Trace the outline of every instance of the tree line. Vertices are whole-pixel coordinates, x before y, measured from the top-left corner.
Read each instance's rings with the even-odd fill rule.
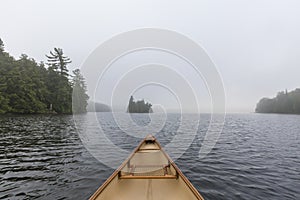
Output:
[[[289,92],[286,89],[285,93],[284,91],[278,92],[277,96],[273,98],[262,98],[258,103],[255,110],[258,113],[277,113],[296,114],[300,114],[300,88],[298,88],[294,90]]]
[[[74,70],[70,75],[67,67],[71,62],[70,58],[64,55],[63,50],[59,48],[54,48],[46,57],[47,61],[45,65],[44,62],[37,63],[33,58],[29,58],[26,54],[22,54],[18,60],[5,51],[3,42],[0,38],[0,114],[11,113],[26,114],[49,113],[67,114],[74,113],[82,113],[86,112],[87,101],[89,98],[86,92],[87,90],[84,78],[81,74],[79,69]]]
[[[132,97],[131,95],[129,102],[127,112],[130,113],[151,113],[153,112],[151,106],[152,108],[152,104],[151,104],[147,102],[147,104],[144,100],[134,101],[133,95]]]

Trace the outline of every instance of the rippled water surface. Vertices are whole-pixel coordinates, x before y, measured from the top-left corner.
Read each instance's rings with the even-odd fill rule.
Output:
[[[192,143],[180,158],[176,160],[177,165],[206,199],[300,199],[300,116],[296,115],[235,114],[229,114],[226,118],[225,126],[217,143],[211,152],[204,159],[199,159],[198,154],[209,124],[209,115],[201,115],[199,129]],[[10,116],[0,116],[0,199],[87,199],[110,175],[114,170],[96,160],[84,146],[81,140],[84,131],[98,133],[98,125],[90,119],[93,113],[79,116],[80,122],[75,126],[72,116],[56,115]],[[97,116],[107,138],[115,145],[129,152],[137,146],[141,138],[129,135],[117,126],[111,113],[97,113]],[[165,126],[155,135],[163,146],[171,142],[175,136],[180,122],[180,116],[176,114],[169,114]],[[144,114],[134,114],[131,119],[141,126],[149,124],[149,116]],[[109,149],[104,149],[105,154],[109,154]],[[126,158],[120,158],[121,162]],[[196,116],[190,115],[191,119]],[[189,131],[188,126],[185,131]]]

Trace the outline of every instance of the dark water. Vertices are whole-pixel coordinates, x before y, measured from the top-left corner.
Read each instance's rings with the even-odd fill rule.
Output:
[[[198,153],[208,126],[209,116],[204,116],[200,123],[197,135],[190,147],[176,162],[183,172],[206,199],[300,199],[300,116],[294,115],[233,114],[226,116],[226,122],[222,133],[213,150],[204,159],[199,159]],[[40,115],[36,116],[0,116],[0,199],[87,199],[114,170],[96,160],[84,147],[77,133],[72,116],[51,116]],[[110,113],[98,113],[99,120],[105,125],[105,134],[115,144],[126,150],[131,151],[141,139],[126,135],[116,126]],[[179,115],[173,114],[168,117],[165,127],[156,135],[160,142],[164,145],[171,141],[176,131]],[[144,125],[150,122],[148,115],[133,115],[133,120]],[[89,114],[82,116],[83,123],[88,123]]]

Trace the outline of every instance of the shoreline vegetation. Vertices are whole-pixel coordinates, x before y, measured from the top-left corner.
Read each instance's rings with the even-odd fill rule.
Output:
[[[111,112],[111,107],[105,104],[97,102],[89,101],[88,100],[87,111],[88,112]]]
[[[19,59],[16,59],[4,50],[4,44],[0,38],[0,114],[61,114],[86,113],[87,102],[89,97],[86,93],[87,90],[84,77],[81,74],[79,69],[75,69],[70,75],[67,66],[71,63],[71,59],[64,55],[63,50],[59,48],[55,48],[46,56],[47,60],[45,65],[44,62],[37,63],[33,58],[29,58],[26,54],[22,54]]]
[[[131,96],[129,102],[127,110],[127,113],[153,113],[152,106],[152,104],[144,101],[145,100],[139,100],[135,101],[133,96]]]
[[[300,114],[300,88],[298,88],[294,90],[289,92],[286,89],[285,93],[284,91],[278,92],[277,96],[273,98],[263,98],[257,103],[255,111],[257,113],[267,113],[288,114]]]

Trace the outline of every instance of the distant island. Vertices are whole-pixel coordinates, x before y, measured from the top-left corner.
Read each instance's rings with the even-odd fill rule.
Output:
[[[109,106],[105,104],[91,101],[88,101],[87,112],[111,112],[111,110],[110,106]]]
[[[133,95],[132,97],[131,95],[129,102],[127,110],[128,113],[153,113],[152,106],[153,105],[143,100],[134,101]]]
[[[258,103],[256,107],[255,112],[260,113],[272,113],[293,114],[300,114],[300,88],[298,88],[294,90],[289,92],[286,90],[284,93],[283,91],[278,93],[276,97],[272,98],[262,98]]]

